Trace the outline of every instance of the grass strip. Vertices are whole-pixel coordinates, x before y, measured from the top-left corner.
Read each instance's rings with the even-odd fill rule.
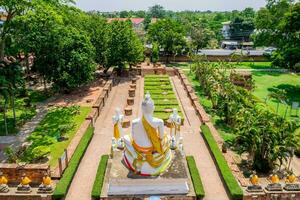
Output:
[[[99,200],[100,198],[103,185],[105,176],[106,169],[109,157],[108,155],[102,155],[101,158],[98,168],[95,180],[93,186],[91,198],[95,200]]]
[[[52,199],[55,200],[61,199],[65,197],[67,193],[73,179],[75,175],[81,160],[82,159],[87,148],[93,136],[94,132],[94,128],[90,126],[85,133],[81,139],[70,161],[68,166],[63,174],[62,178],[60,180],[56,186],[56,187],[52,196]]]
[[[232,173],[232,172],[227,163],[218,146],[218,145],[213,137],[209,128],[206,124],[201,126],[202,134],[206,141],[209,146],[212,153],[217,164],[218,168],[221,173],[224,182],[231,196],[231,199],[236,200],[242,200],[243,198],[243,192],[240,186]]]
[[[191,177],[193,183],[194,189],[197,199],[201,199],[205,196],[205,192],[203,186],[198,169],[197,167],[193,156],[187,156],[186,158],[189,170]]]

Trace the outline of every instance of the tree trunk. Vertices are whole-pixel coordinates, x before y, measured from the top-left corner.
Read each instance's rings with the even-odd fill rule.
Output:
[[[0,60],[3,61],[4,60],[5,52],[5,40],[3,37],[0,42]]]
[[[3,115],[4,119],[4,122],[6,137],[8,134],[7,119],[6,113],[7,107],[7,100],[5,100],[4,107]]]
[[[16,117],[15,102],[15,96],[13,91],[12,93],[12,98],[11,96],[12,100],[12,104],[13,114],[14,121],[13,122],[13,126],[16,127]]]

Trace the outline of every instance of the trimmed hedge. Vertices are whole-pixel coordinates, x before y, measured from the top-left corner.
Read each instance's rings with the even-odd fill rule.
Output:
[[[212,153],[217,164],[218,168],[222,175],[222,177],[233,200],[242,200],[243,198],[243,192],[240,186],[232,173],[232,172],[227,163],[218,146],[218,145],[213,137],[209,128],[206,124],[201,126],[202,134],[206,141],[209,146]]]
[[[104,181],[105,175],[107,164],[109,157],[108,155],[102,155],[98,168],[95,180],[93,185],[92,194],[92,199],[97,200],[99,200],[101,195],[101,193]]]
[[[197,168],[195,161],[193,156],[187,156],[186,158],[189,170],[191,177],[193,183],[194,189],[197,199],[201,199],[205,196],[205,192],[203,186],[198,169]]]
[[[65,197],[67,193],[71,183],[79,165],[82,158],[93,136],[94,132],[94,128],[90,126],[85,133],[81,139],[70,161],[68,166],[63,174],[62,178],[60,180],[56,186],[56,187],[52,196],[52,199],[55,200],[61,199]]]

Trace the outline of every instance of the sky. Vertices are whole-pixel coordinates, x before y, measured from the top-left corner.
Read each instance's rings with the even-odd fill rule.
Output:
[[[247,7],[251,7],[257,10],[265,5],[266,0],[76,0],[76,5],[83,10],[88,11],[92,10],[107,11],[137,10],[147,10],[151,6],[156,5],[154,4],[159,4],[165,7],[166,9],[175,11],[184,10],[195,10],[206,11],[206,10],[217,11],[243,10]]]

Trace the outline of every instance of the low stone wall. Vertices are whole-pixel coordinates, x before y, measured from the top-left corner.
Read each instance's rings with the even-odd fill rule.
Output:
[[[0,164],[0,169],[8,179],[10,185],[14,186],[19,184],[21,179],[22,174],[25,173],[32,181],[32,185],[39,185],[42,181],[42,179],[44,175],[44,173],[48,173],[50,172],[50,168],[48,164],[27,164],[23,166],[21,166],[17,164]]]
[[[227,56],[210,55],[206,56],[208,61],[216,62],[219,61],[226,61],[235,62],[238,60],[236,59],[235,59],[230,56]],[[245,56],[241,58],[240,61],[249,62],[265,62],[269,60],[264,56]],[[169,57],[169,61],[172,62],[189,62],[193,61],[187,56],[176,56],[174,60],[174,57]],[[165,62],[167,61],[167,57],[160,56],[160,62]]]
[[[14,195],[14,196],[7,194],[1,194],[0,196],[0,200],[50,200],[52,199],[51,195],[47,195],[43,196],[39,195],[16,195],[18,196]]]
[[[275,192],[271,193],[267,192],[266,193],[262,193],[254,194],[256,193],[250,194],[249,193],[244,195],[243,200],[254,200],[252,199],[259,200],[272,200],[276,199],[285,200],[299,200],[300,198],[300,191],[295,192],[279,191],[280,192]]]
[[[210,121],[210,117],[209,116],[206,112],[202,106],[199,102],[199,100],[192,87],[184,73],[181,69],[176,68],[176,69],[174,68],[176,75],[180,78],[181,82],[183,85],[194,108],[201,122],[204,124]]]

